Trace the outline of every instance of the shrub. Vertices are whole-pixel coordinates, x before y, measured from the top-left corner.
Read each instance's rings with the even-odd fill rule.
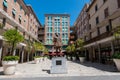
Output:
[[[15,61],[19,60],[19,57],[17,56],[6,56],[2,59],[5,61]]]
[[[116,53],[111,56],[116,59],[120,59],[120,53]]]
[[[33,58],[42,58],[42,56],[36,56]]]

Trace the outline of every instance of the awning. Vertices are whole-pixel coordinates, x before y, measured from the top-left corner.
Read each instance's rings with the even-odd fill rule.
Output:
[[[84,46],[85,48],[91,46],[103,43],[110,41],[112,41],[114,38],[114,36],[109,37],[98,41],[97,41]]]

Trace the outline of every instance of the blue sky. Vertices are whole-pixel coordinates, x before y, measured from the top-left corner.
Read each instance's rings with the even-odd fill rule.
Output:
[[[32,8],[33,6],[34,11],[36,14],[39,20],[42,25],[44,24],[44,18],[45,20],[44,14],[49,14],[56,13],[57,15],[57,13],[61,14],[65,13],[70,14],[70,25],[72,26],[74,23],[79,14],[85,3],[87,3],[91,0],[23,0],[27,3],[25,4],[31,4]]]

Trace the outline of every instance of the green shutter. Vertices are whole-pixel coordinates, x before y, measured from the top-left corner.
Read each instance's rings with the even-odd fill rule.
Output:
[[[6,7],[8,7],[7,1],[4,0],[3,3],[4,7],[8,8]]]
[[[12,14],[16,15],[16,10],[14,8],[12,11]]]

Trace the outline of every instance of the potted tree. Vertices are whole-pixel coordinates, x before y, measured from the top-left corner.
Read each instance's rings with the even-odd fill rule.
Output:
[[[84,44],[84,40],[83,39],[79,39],[76,41],[76,46],[78,51],[79,49],[81,53],[79,54],[78,54],[80,62],[83,63],[85,60],[85,54],[83,53],[84,47],[83,48]]]
[[[48,49],[45,47],[44,46],[43,52],[44,56],[44,60],[47,60],[49,53],[48,54]]]
[[[70,54],[71,48],[70,44],[69,47],[68,45],[66,49],[67,55],[67,59],[70,60],[71,60]]]
[[[70,51],[72,56],[72,60],[75,61],[76,59],[75,49],[75,45],[73,44],[72,43]]]
[[[14,53],[13,53],[16,46],[16,45],[24,40],[23,36],[16,30],[18,29],[9,29],[11,30],[7,30],[6,33],[5,31],[3,35],[7,43],[9,43],[9,44],[11,47],[11,52],[7,55],[9,56],[5,56],[3,59],[2,63],[4,71],[4,74],[9,75],[15,74],[15,70],[16,66],[18,63],[19,57],[14,55]]]
[[[36,42],[35,41],[33,45],[35,50],[35,55],[34,59],[35,63],[41,62],[43,59],[43,57],[42,56],[38,56],[36,52],[37,51],[43,51],[43,47],[42,43]]]

